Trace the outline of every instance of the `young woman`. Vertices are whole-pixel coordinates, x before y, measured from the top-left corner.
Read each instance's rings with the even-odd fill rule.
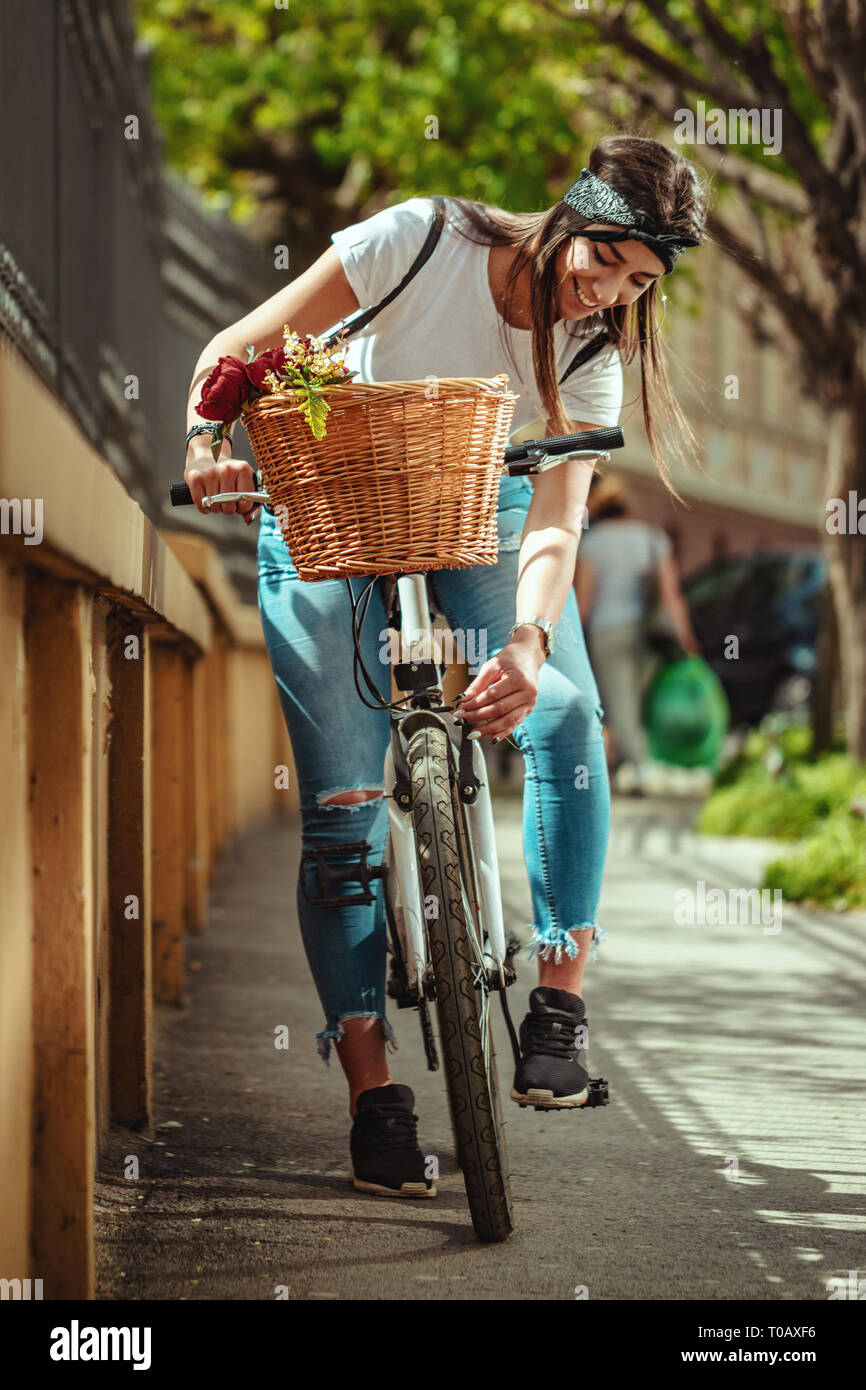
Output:
[[[689,162],[654,141],[626,136],[602,139],[574,187],[550,210],[520,215],[452,198],[435,253],[407,287],[351,344],[347,361],[363,381],[508,374],[518,399],[513,429],[542,417],[548,435],[617,424],[622,398],[621,361],[640,356],[644,417],[658,467],[666,475],[658,444],[658,411],[689,437],[669,390],[655,319],[660,283],[684,248],[700,241],[706,203]],[[499,500],[499,563],[429,575],[436,601],[452,628],[484,632],[488,654],[462,700],[463,716],[486,736],[514,735],[525,759],[524,846],[532,898],[531,951],[539,957],[539,982],[520,1030],[522,1055],[510,1096],[560,1108],[581,1104],[588,1082],[580,1026],[585,1018],[581,981],[591,943],[602,935],[596,919],[608,831],[609,795],[598,692],[588,660],[572,584],[591,469],[573,460],[532,479],[503,479]],[[333,864],[359,863],[358,845],[368,845],[368,863],[381,863],[388,829],[382,779],[388,712],[367,709],[357,698],[352,675],[352,644],[344,580],[301,583],[274,518],[264,513],[258,543],[259,599],[263,626],[293,748],[302,817],[302,862],[296,901],[307,957],[326,1017],[318,1047],[326,1059],[333,1038],[350,1090],[352,1177],[356,1188],[388,1195],[435,1195],[417,1140],[412,1091],[391,1081],[385,1044],[394,1035],[385,1015],[385,920],[379,879],[375,903],[321,903],[315,850]],[[283,325],[317,336],[360,306],[375,303],[400,282],[426,238],[433,210],[429,199],[413,198],[332,236],[333,246],[294,282],[210,341],[198,362],[189,397],[189,425],[201,423],[194,410],[202,381],[222,355],[281,346]],[[205,495],[252,488],[251,466],[224,450],[214,464],[207,433],[191,440],[185,476],[199,508]],[[582,342],[605,326],[612,344],[559,388],[559,379]],[[387,617],[377,588],[369,612],[366,662],[373,669]],[[250,503],[223,505],[253,520]],[[337,897],[358,896],[358,882],[346,884]]]

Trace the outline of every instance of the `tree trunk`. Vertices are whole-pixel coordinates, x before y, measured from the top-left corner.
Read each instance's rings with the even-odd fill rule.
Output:
[[[826,534],[825,549],[836,617],[841,667],[842,700],[848,751],[854,760],[866,762],[866,505],[861,513],[858,504],[866,501],[866,381],[858,371],[848,393],[847,407],[831,416],[827,474],[827,500],[840,499],[844,504],[843,515],[847,524],[843,534]]]
[[[828,752],[833,742],[837,704],[839,661],[839,645],[833,594],[828,580],[821,596],[819,622],[816,646],[816,668],[812,688],[810,704],[810,721],[812,732],[812,751],[815,756]]]

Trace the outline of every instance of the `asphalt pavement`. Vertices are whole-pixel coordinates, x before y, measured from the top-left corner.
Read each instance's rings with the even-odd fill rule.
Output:
[[[782,906],[779,919],[679,925],[677,904],[710,891],[751,888],[774,846],[749,841],[709,840],[692,831],[696,802],[616,800],[601,917],[610,934],[586,974],[592,1074],[609,1078],[612,1100],[607,1108],[558,1115],[521,1110],[506,1100],[517,1230],[504,1245],[483,1246],[475,1239],[454,1157],[441,1073],[427,1073],[415,1014],[392,1010],[399,1043],[391,1074],[415,1089],[422,1148],[439,1159],[439,1196],[414,1203],[356,1195],[347,1180],[349,1116],[337,1057],[325,1068],[314,1048],[322,1016],[301,945],[294,905],[300,825],[289,817],[237,842],[223,859],[213,886],[209,929],[189,942],[189,1005],[156,1010],[156,1126],[150,1139],[114,1129],[102,1158],[96,1196],[98,1297],[120,1299],[658,1299],[827,1300],[829,1282],[861,1267],[866,1213],[866,1102],[864,1098],[866,918]],[[518,797],[495,798],[507,923],[523,934],[531,915],[523,862]],[[525,1009],[534,966],[518,958],[519,979],[509,995],[516,1020]],[[510,1048],[497,1010],[497,1044],[504,1090],[510,1082]],[[274,1047],[279,1030],[288,1030],[288,1048]]]

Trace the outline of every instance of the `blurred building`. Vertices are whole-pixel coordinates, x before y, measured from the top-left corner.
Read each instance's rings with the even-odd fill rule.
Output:
[[[825,517],[823,474],[827,433],[819,407],[803,395],[793,348],[790,360],[774,346],[759,346],[744,326],[738,305],[750,290],[739,268],[713,247],[690,253],[695,285],[670,297],[666,335],[674,391],[698,438],[702,470],[670,466],[674,484],[691,507],[673,503],[658,477],[646,442],[639,397],[639,376],[634,364],[628,369],[623,420],[627,446],[611,465],[628,478],[636,513],[663,526],[671,536],[683,571],[688,573],[714,558],[757,551],[819,546]]]

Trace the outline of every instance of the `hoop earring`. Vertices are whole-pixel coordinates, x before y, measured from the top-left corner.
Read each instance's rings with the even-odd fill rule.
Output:
[[[666,317],[666,309],[668,296],[661,290],[662,310],[661,316],[658,320],[653,331],[642,341],[651,341],[660,332]]]
[[[636,344],[644,343],[652,341],[659,333],[665,320],[668,296],[662,291],[661,296],[663,308],[661,316],[652,332],[643,338],[639,337],[634,340]]]

